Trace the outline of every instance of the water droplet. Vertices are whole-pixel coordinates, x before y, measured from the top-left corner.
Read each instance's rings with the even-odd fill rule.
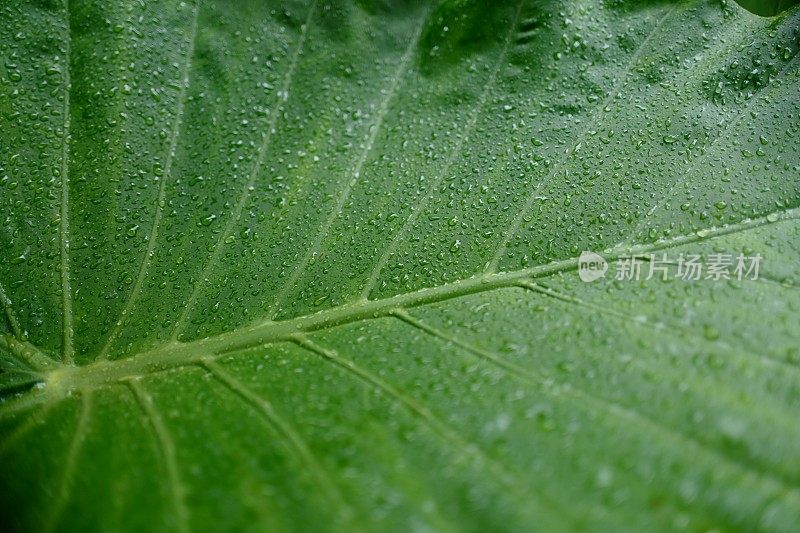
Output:
[[[708,340],[713,341],[719,339],[720,335],[719,331],[713,326],[709,325],[704,325],[703,332],[703,336]]]

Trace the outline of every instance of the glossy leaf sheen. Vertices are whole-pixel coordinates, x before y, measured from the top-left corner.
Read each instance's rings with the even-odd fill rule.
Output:
[[[289,1],[5,1],[0,2],[0,462],[1,525],[20,530],[506,530],[795,530],[800,520],[800,293],[797,289],[800,254],[800,12],[796,7],[771,20],[757,17],[730,1],[439,2]],[[584,249],[604,252],[609,261],[630,253],[763,255],[759,280],[580,282],[576,259]]]

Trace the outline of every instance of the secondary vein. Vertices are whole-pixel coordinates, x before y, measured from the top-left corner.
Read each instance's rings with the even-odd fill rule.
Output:
[[[171,339],[177,340],[188,317],[207,280],[208,275],[219,260],[227,239],[232,233],[239,221],[255,184],[259,170],[262,165],[285,100],[288,96],[298,61],[304,47],[309,28],[316,8],[317,0],[313,1],[306,19],[301,29],[299,39],[283,81],[281,89],[278,93],[279,100],[272,111],[268,125],[249,176],[240,193],[235,207],[231,216],[214,244],[213,251],[192,290],[172,333]]]
[[[391,254],[402,239],[411,228],[419,214],[423,210],[456,159],[460,155],[462,145],[475,126],[483,108],[490,91],[493,87],[507,55],[522,9],[522,2],[520,2],[514,16],[499,56],[487,82],[466,124],[460,137],[442,168],[412,211],[401,228],[392,239],[376,263],[369,277],[361,294],[362,298],[368,298],[380,275],[388,262]]]
[[[171,177],[172,166],[180,133],[189,83],[189,78],[194,51],[198,25],[200,0],[198,0],[194,9],[191,29],[188,41],[188,53],[181,75],[181,87],[177,102],[176,114],[170,138],[169,149],[164,169],[164,177],[160,180],[156,208],[152,226],[147,240],[148,244],[138,272],[136,280],[118,319],[108,336],[106,341],[97,358],[105,358],[119,333],[124,322],[136,303],[141,292],[157,242],[159,228],[163,215],[166,193],[166,186]]]
[[[352,171],[352,176],[340,193],[334,208],[324,222],[313,243],[308,249],[301,261],[297,263],[275,298],[272,315],[273,319],[280,311],[283,300],[287,297],[307,268],[312,259],[319,253],[323,240],[327,235],[336,218],[341,212],[353,187],[358,181],[367,158],[373,147],[377,135],[380,130],[390,102],[406,71],[408,64],[418,46],[423,29],[431,8],[425,9],[420,17],[419,24],[390,82],[384,98],[380,105],[375,119],[363,150]]]
[[[25,340],[25,335],[21,328],[18,320],[13,310],[11,299],[6,294],[1,283],[0,284],[0,302],[4,309],[5,314],[11,328],[12,332],[17,339],[21,341]]]
[[[73,436],[64,464],[64,468],[56,497],[56,500],[52,508],[46,524],[44,530],[48,532],[53,531],[58,524],[59,519],[69,498],[69,492],[71,488],[76,466],[77,460],[79,456],[87,433],[92,412],[92,402],[91,391],[86,391],[82,397],[81,407],[76,429]]]
[[[672,184],[666,193],[662,196],[662,200],[668,201],[673,198],[673,193],[680,183],[685,183],[689,176],[693,175],[692,172],[697,167],[699,162],[705,160],[711,153],[710,148],[721,138],[728,138],[727,132],[733,128],[749,115],[748,110],[759,100],[758,95],[753,95],[747,103],[741,110],[738,116],[731,120],[709,144],[704,152],[690,169],[683,173],[683,179],[677,181]],[[650,218],[655,211],[663,205],[663,201],[657,201],[631,232],[628,237],[619,244],[619,246],[624,246],[637,236],[640,230]],[[780,76],[785,73],[793,61],[791,60],[784,65],[776,75],[776,77]],[[797,57],[796,54],[793,59]]]
[[[431,336],[453,345],[500,368],[511,377],[525,383],[535,385],[540,392],[553,398],[566,397],[578,402],[587,409],[628,422],[632,422],[643,428],[659,435],[659,441],[672,441],[674,449],[683,449],[688,446],[692,448],[710,462],[720,464],[729,470],[739,473],[772,493],[784,494],[795,503],[800,503],[797,492],[790,482],[774,475],[770,472],[760,472],[746,462],[733,459],[698,438],[672,427],[651,419],[647,414],[603,397],[586,390],[572,386],[554,386],[552,379],[533,370],[526,369],[512,363],[495,353],[446,333],[425,323],[401,309],[391,313],[403,322]],[[525,288],[538,291],[535,287],[526,285]],[[558,297],[550,293],[550,297]]]
[[[62,135],[62,147],[60,177],[61,196],[60,207],[59,235],[60,247],[60,270],[62,313],[62,362],[71,363],[74,357],[72,297],[70,279],[69,254],[69,164],[70,108],[70,95],[71,91],[70,68],[70,60],[71,54],[70,45],[71,37],[69,0],[64,0],[64,5],[66,20],[66,28],[64,72],[63,80],[64,84],[64,103],[62,112],[64,116]]]
[[[185,491],[177,465],[176,450],[174,442],[162,418],[156,409],[150,396],[136,379],[126,381],[128,386],[151,426],[156,444],[161,456],[168,477],[171,496],[175,515],[177,530],[181,532],[189,531],[188,511],[185,501]]]

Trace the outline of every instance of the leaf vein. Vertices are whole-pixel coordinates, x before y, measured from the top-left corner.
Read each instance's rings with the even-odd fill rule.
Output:
[[[35,405],[36,411],[29,414],[27,420],[18,427],[0,442],[0,457],[7,451],[18,441],[38,425],[43,424],[47,417],[51,408],[56,404],[49,403],[39,405]]]
[[[106,341],[97,358],[107,358],[111,347],[119,333],[124,322],[138,300],[156,247],[166,199],[166,187],[171,178],[172,166],[176,151],[180,133],[193,58],[195,51],[200,5],[201,0],[197,0],[193,11],[192,22],[187,44],[187,57],[181,72],[181,88],[178,95],[176,112],[170,137],[169,149],[164,169],[164,175],[159,181],[159,187],[154,218],[147,240],[147,247],[141,262],[135,282],[117,321],[108,335]]]
[[[156,408],[151,397],[140,384],[138,379],[128,379],[125,383],[129,388],[150,424],[156,444],[167,472],[172,502],[175,514],[177,529],[182,532],[189,532],[189,516],[185,501],[185,488],[182,482],[177,462],[175,444],[168,430]]]
[[[496,354],[450,335],[420,321],[402,309],[393,311],[393,316],[423,332],[460,348],[499,367],[515,379],[542,387],[538,390],[552,397],[569,396],[583,404],[604,414],[613,416],[619,419],[633,422],[670,440],[679,444],[675,449],[682,449],[687,444],[702,453],[713,462],[720,463],[746,477],[750,477],[761,482],[767,489],[773,492],[787,495],[797,505],[800,501],[796,487],[788,485],[783,481],[766,472],[758,471],[751,466],[731,459],[719,451],[696,438],[654,420],[633,409],[590,393],[569,384],[562,384],[556,389],[554,381],[536,372],[532,372],[508,361]]]
[[[24,333],[21,328],[18,320],[14,312],[12,302],[10,298],[6,295],[1,282],[0,285],[0,303],[2,303],[7,320],[11,328],[12,333],[17,340],[24,341],[25,337]]]
[[[465,439],[453,428],[438,417],[429,409],[414,398],[383,379],[344,357],[335,350],[321,346],[305,335],[299,334],[290,339],[302,348],[319,356],[324,360],[343,369],[368,386],[377,390],[393,401],[403,406],[414,418],[423,423],[435,434],[452,446],[457,453],[472,459],[477,466],[485,466],[494,479],[512,493],[524,498],[530,498],[530,495],[521,490],[515,476],[477,445]],[[530,487],[536,491],[537,498],[531,501],[544,516],[555,511],[560,520],[573,521],[573,515],[562,504],[535,487]]]
[[[706,148],[704,153],[697,160],[692,167],[682,174],[683,179],[674,182],[661,199],[668,200],[673,197],[673,193],[680,184],[686,182],[687,178],[698,165],[699,162],[705,160],[711,152],[710,150],[720,138],[727,137],[725,134],[741,122],[748,114],[747,112],[762,95],[760,92],[751,97],[747,103],[741,110],[738,116],[728,122],[721,132],[713,139]],[[635,238],[637,233],[651,216],[663,203],[657,201],[653,206],[632,231],[629,235],[627,239],[619,243],[619,247],[624,247],[630,240]],[[796,54],[791,60],[786,63],[776,75],[776,78],[784,74],[797,56]],[[773,81],[770,85],[774,87],[778,85]]]
[[[76,463],[84,442],[89,426],[89,422],[92,412],[92,402],[91,391],[85,391],[82,396],[80,415],[77,424],[66,458],[55,502],[46,523],[44,530],[49,532],[55,529],[65,506],[69,499],[69,495],[75,472]]]
[[[70,182],[69,178],[70,128],[71,117],[70,100],[71,87],[70,72],[71,48],[71,30],[69,0],[64,0],[64,6],[66,21],[65,58],[65,64],[63,80],[64,86],[64,101],[62,113],[64,114],[60,177],[60,186],[61,190],[59,222],[61,301],[62,305],[62,361],[70,364],[74,358],[72,296],[70,277],[69,250],[70,231],[69,226],[69,194]]]
[[[239,195],[234,211],[214,244],[213,251],[196,282],[171,335],[172,340],[178,339],[200,293],[206,282],[213,268],[219,260],[227,238],[232,233],[239,221],[255,184],[259,170],[262,165],[283,106],[283,99],[280,95],[287,95],[291,86],[293,76],[300,56],[304,47],[309,27],[312,22],[318,0],[314,0],[309,9],[306,20],[301,29],[299,38],[283,81],[282,87],[278,94],[278,101],[273,109],[265,132],[255,160],[252,166],[250,174]]]
[[[415,307],[487,291],[518,286],[521,280],[546,278],[559,273],[576,270],[578,266],[578,258],[574,257],[516,271],[484,274],[441,285],[400,294],[379,300],[357,301],[311,314],[280,321],[264,321],[191,342],[170,342],[128,358],[109,361],[99,361],[83,367],[68,367],[69,374],[65,377],[75,389],[95,387],[163,370],[198,363],[203,357],[198,354],[219,355],[269,343],[295,341],[298,334],[315,332],[354,322],[388,316],[398,309]],[[800,219],[800,208],[773,213],[757,219],[750,219],[738,224],[714,228],[699,234],[686,235],[629,249],[624,254],[641,254],[751,230],[769,224],[778,224]],[[19,411],[52,398],[47,394],[25,395],[20,401],[9,401],[6,406],[0,404],[0,417]],[[605,255],[606,260],[613,260],[619,256]]]
[[[457,142],[446,161],[416,205],[412,207],[412,211],[401,228],[392,239],[375,265],[361,294],[362,298],[367,299],[389,259],[391,254],[402,239],[411,228],[441,182],[460,153],[462,145],[468,137],[475,126],[488,96],[496,81],[497,76],[504,62],[519,20],[523,2],[519,2],[518,6],[499,56],[487,82]]]
[[[254,392],[239,380],[226,371],[211,358],[204,358],[199,365],[212,376],[229,391],[258,413],[268,427],[274,428],[289,445],[298,458],[306,464],[322,487],[326,495],[337,508],[342,510],[344,515],[349,515],[351,512],[340,491],[297,431],[282,417],[278,413],[271,402]]]
[[[549,287],[522,279],[517,285],[521,288],[538,293],[566,303],[615,317],[635,326],[647,328],[657,331],[670,333],[683,339],[705,344],[709,343],[721,347],[738,356],[743,356],[744,354],[728,343],[721,339],[710,341],[687,328],[677,326],[660,322],[656,323],[645,319],[641,319],[615,309],[598,305],[557,291]],[[796,373],[800,372],[800,368],[784,360],[774,357],[756,353],[755,360],[767,367]],[[753,357],[745,357],[748,362],[752,361]]]
[[[309,247],[303,257],[294,267],[291,273],[276,296],[273,306],[272,319],[280,312],[283,301],[294,287],[296,283],[305,272],[312,259],[318,254],[324,239],[327,235],[336,218],[341,212],[353,188],[359,179],[364,165],[381,128],[391,100],[400,84],[409,63],[418,46],[424,26],[430,12],[430,7],[423,11],[418,25],[412,38],[409,43],[391,80],[376,114],[375,120],[371,126],[363,149],[353,169],[352,174],[339,194],[336,204],[323,223],[314,241]]]

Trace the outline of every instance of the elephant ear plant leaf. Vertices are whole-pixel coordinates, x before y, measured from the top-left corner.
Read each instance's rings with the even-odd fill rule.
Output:
[[[0,0],[0,527],[7,531],[331,531],[798,530],[800,510],[800,7],[764,19],[730,0],[437,1]]]

